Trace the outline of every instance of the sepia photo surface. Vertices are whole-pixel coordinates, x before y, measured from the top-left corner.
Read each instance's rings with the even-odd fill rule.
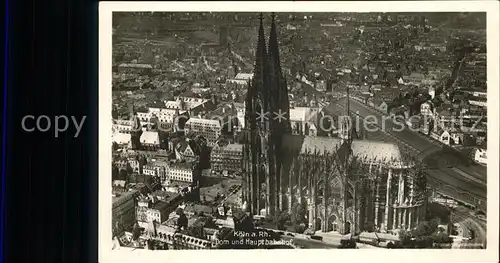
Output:
[[[409,254],[424,250],[430,261],[473,260],[494,261],[498,242],[498,133],[498,5],[482,2],[438,2],[435,6],[390,2],[382,8],[376,3],[350,3],[309,2],[305,3],[161,3],[103,3],[100,7],[100,241],[100,257],[103,262],[185,260],[200,257],[182,250],[236,250],[249,255],[247,261],[258,255],[291,257],[287,250],[306,249],[295,260],[320,253],[348,259],[355,248],[357,259],[385,251],[389,261],[397,253]],[[225,258],[224,253],[206,252],[206,256]]]

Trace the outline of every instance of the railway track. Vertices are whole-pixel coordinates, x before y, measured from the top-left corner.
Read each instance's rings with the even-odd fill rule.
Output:
[[[444,181],[440,175],[444,172],[440,170],[428,170],[428,176],[427,178],[428,182],[428,186],[433,189],[438,193],[452,199],[471,207],[477,208],[483,211],[486,211],[486,198],[484,195],[480,195],[478,189],[466,184],[463,188],[459,184],[451,185],[449,181]],[[454,178],[454,175],[447,174],[448,178]]]
[[[481,245],[484,249],[486,246],[486,226],[479,222],[469,214],[465,212],[457,211],[452,211],[452,223],[457,223],[461,225],[464,229],[464,237],[471,239],[462,243],[461,248],[481,248]],[[473,230],[475,234],[474,238],[469,235],[469,230]]]
[[[475,177],[473,181],[471,176],[460,176],[460,174],[456,172],[451,172],[447,169],[427,169],[429,185],[439,193],[457,201],[473,207],[476,207],[484,211],[486,210],[486,205],[485,186],[480,184],[480,180]],[[370,122],[373,128],[377,128],[377,130],[374,134],[370,134],[370,136],[381,137],[387,137],[392,141],[394,141],[399,144],[409,152],[417,153],[417,156],[424,151],[419,150],[417,145],[406,142],[394,134],[388,132],[382,127],[375,123]],[[336,108],[325,107],[324,111],[329,114],[337,115],[340,113],[345,111],[345,107],[340,103],[332,104]],[[365,118],[357,112],[349,110],[350,115],[355,116],[365,122]]]

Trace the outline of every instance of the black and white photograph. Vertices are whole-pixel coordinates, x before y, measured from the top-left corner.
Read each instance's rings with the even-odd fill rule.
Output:
[[[100,208],[100,222],[107,221],[100,229],[110,250],[125,257],[129,252],[154,253],[159,250],[350,249],[431,249],[435,251],[476,250],[485,252],[499,247],[492,235],[498,235],[498,212],[489,211],[498,206],[498,138],[490,129],[497,129],[498,75],[492,79],[490,65],[498,72],[498,48],[494,51],[497,58],[487,59],[492,50],[488,43],[492,33],[498,42],[498,10],[488,10],[487,5],[475,4],[475,9],[459,8],[452,2],[419,12],[398,2],[386,11],[374,2],[372,11],[355,3],[339,5],[327,2],[280,3],[253,8],[251,4],[219,3],[228,7],[221,11],[207,2],[193,5],[166,3],[130,10],[106,8],[106,48],[101,47],[101,85],[100,110],[100,152],[100,182],[101,202],[110,202]],[[496,198],[488,209],[487,200],[492,194]],[[497,24],[490,28],[492,13]]]

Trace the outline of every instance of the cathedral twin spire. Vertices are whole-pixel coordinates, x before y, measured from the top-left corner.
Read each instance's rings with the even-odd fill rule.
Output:
[[[289,132],[289,104],[287,88],[281,69],[275,17],[273,13],[268,46],[266,42],[262,14],[260,14],[260,20],[256,50],[253,77],[248,86],[246,101],[245,127],[248,127],[245,138],[245,153],[244,164],[247,177],[246,183],[247,187],[246,198],[249,202],[253,213],[259,213],[261,205],[261,183],[265,182],[267,191],[265,208],[272,215],[276,213],[281,205],[282,190],[281,185],[281,166],[283,157],[282,144],[282,135]]]
[[[260,23],[258,31],[258,36],[255,59],[254,72],[253,80],[249,86],[246,103],[254,104],[246,107],[251,112],[255,112],[260,114],[261,110],[268,113],[267,117],[272,118],[274,113],[284,113],[288,120],[289,109],[288,92],[281,68],[277,31],[274,12],[272,15],[272,20],[268,47],[266,44],[263,22],[263,15],[261,12],[260,17]],[[257,101],[257,104],[252,103],[252,101]]]

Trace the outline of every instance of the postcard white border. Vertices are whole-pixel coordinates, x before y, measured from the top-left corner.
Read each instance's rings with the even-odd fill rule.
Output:
[[[499,109],[499,52],[499,4],[495,1],[445,1],[405,2],[316,2],[306,1],[304,2],[99,2],[99,9],[99,183],[99,262],[192,262],[203,260],[226,262],[237,260],[248,262],[274,262],[284,260],[288,262],[318,262],[326,260],[357,262],[391,262],[498,262],[498,229],[499,171],[498,167],[499,153],[498,129]],[[316,250],[216,250],[152,251],[145,250],[123,251],[112,251],[111,220],[112,209],[111,198],[111,119],[112,97],[111,93],[112,61],[112,12],[137,12],[158,11],[173,12],[177,11],[194,12],[208,11],[219,12],[487,12],[487,40],[488,126],[488,159],[492,162],[488,166],[488,180],[487,197],[488,201],[487,250],[398,250]]]

